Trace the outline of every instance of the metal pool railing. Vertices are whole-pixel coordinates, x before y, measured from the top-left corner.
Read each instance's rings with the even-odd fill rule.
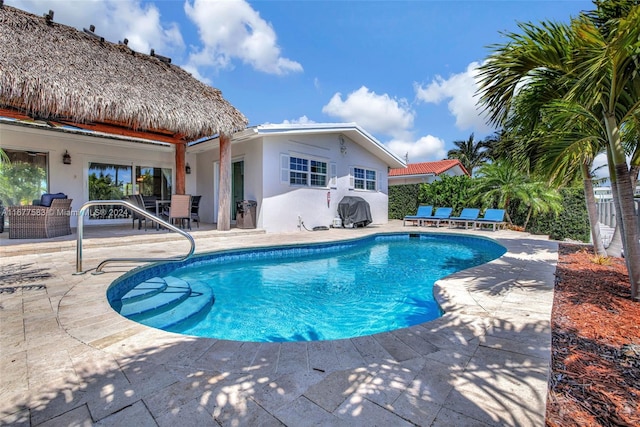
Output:
[[[87,272],[82,270],[82,257],[83,223],[86,211],[89,207],[101,205],[114,205],[123,206],[159,224],[163,227],[167,228],[180,234],[190,242],[190,250],[185,256],[181,257],[155,258],[109,258],[99,263],[93,274],[103,274],[102,268],[108,263],[121,262],[154,262],[158,261],[171,262],[178,262],[186,260],[192,256],[195,250],[195,242],[193,238],[190,234],[144,210],[126,201],[120,200],[93,200],[83,204],[79,211],[78,217],[77,232],[76,267],[76,274],[83,274]]]

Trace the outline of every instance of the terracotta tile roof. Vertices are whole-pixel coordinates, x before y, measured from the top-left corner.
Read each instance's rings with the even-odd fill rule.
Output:
[[[407,164],[407,168],[398,168],[390,169],[388,176],[422,175],[431,174],[439,175],[456,166],[459,166],[467,175],[468,173],[459,160],[455,159],[445,160],[430,162]]]

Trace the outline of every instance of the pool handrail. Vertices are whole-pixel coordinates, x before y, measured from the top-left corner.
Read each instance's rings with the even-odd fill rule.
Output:
[[[116,262],[155,262],[159,261],[168,262],[180,262],[189,259],[195,251],[195,242],[192,236],[188,233],[148,212],[129,202],[122,200],[92,200],[83,204],[78,213],[77,236],[76,261],[76,275],[87,273],[82,268],[82,250],[83,228],[83,223],[86,211],[89,207],[99,205],[116,205],[123,206],[131,210],[144,217],[156,222],[162,226],[180,234],[190,242],[190,250],[185,256],[181,257],[155,258],[111,258],[104,260],[97,266],[96,271],[92,274],[103,274],[102,269],[106,264]]]

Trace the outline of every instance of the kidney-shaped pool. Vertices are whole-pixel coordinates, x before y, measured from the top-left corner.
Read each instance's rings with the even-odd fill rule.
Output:
[[[433,295],[433,284],[439,279],[456,272],[494,260],[507,252],[504,247],[490,239],[450,234],[384,234],[346,241],[330,243],[245,249],[199,255],[181,263],[162,263],[135,270],[116,280],[108,289],[107,296],[112,307],[122,315],[149,326],[186,335],[253,342],[312,341],[350,338],[389,331],[429,321],[441,316],[442,312]]]

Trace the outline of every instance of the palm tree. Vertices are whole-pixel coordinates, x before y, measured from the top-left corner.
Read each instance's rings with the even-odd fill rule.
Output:
[[[0,149],[0,164],[5,163],[10,163],[10,159],[7,153],[1,148]]]
[[[539,162],[540,170],[547,174],[554,182],[562,182],[568,177],[579,174],[582,179],[592,239],[596,255],[606,257],[610,255],[620,256],[619,237],[618,244],[610,245],[610,253],[605,248],[600,233],[593,182],[593,175],[592,171],[593,161],[597,154],[607,149],[606,138],[602,122],[598,117],[597,112],[587,111],[579,105],[560,100],[551,103],[545,108],[553,112],[549,117],[550,128],[554,130],[545,134],[543,140],[544,154]]]
[[[494,47],[495,52],[481,68],[481,80],[480,84],[481,102],[490,113],[490,121],[499,124],[504,123],[512,112],[517,91],[521,85],[527,85],[530,80],[541,82],[546,81],[562,89],[558,97],[582,106],[588,111],[600,109],[613,170],[612,180],[616,180],[624,245],[631,286],[632,298],[637,298],[640,279],[640,245],[635,218],[632,189],[620,134],[620,125],[638,113],[640,108],[640,79],[635,61],[640,44],[640,7],[633,7],[627,16],[607,23],[616,30],[603,35],[587,17],[574,18],[570,26],[546,22],[537,27],[531,24],[522,24],[523,35],[511,34],[507,36],[510,40],[507,44]]]
[[[455,141],[453,143],[457,148],[448,151],[447,156],[448,159],[458,159],[469,173],[469,174],[473,175],[473,171],[487,160],[488,160],[488,155],[487,150],[488,146],[485,141],[474,141],[474,134],[472,133],[468,139]]]
[[[568,98],[583,101],[589,106],[598,105],[602,110],[609,147],[610,164],[613,168],[612,180],[616,183],[624,246],[628,269],[632,283],[632,297],[637,298],[640,279],[640,235],[637,227],[632,184],[624,146],[621,136],[621,127],[640,112],[640,78],[638,74],[637,53],[640,48],[640,7],[634,7],[626,17],[620,18],[613,26],[616,31],[611,30],[608,34],[604,34],[589,20],[585,19],[574,22],[574,31],[581,48],[576,56],[575,68],[578,75],[578,80]]]
[[[500,160],[483,165],[478,171],[476,183],[473,189],[475,195],[471,198],[473,202],[480,202],[484,208],[494,206],[505,210],[506,219],[509,224],[513,225],[509,212],[510,203],[514,200],[518,200],[529,208],[525,225],[527,225],[532,213],[559,212],[562,208],[560,202],[561,198],[558,192],[541,181],[533,181],[515,163],[505,160]]]
[[[590,171],[594,157],[604,149],[604,136],[603,129],[599,120],[579,106],[557,100],[563,91],[556,81],[547,81],[545,74],[537,78],[531,78],[526,86],[519,90],[514,99],[512,113],[505,122],[502,155],[527,171],[536,171],[558,186],[570,185],[579,178],[583,184],[592,239],[596,254],[603,257],[608,256],[601,237],[596,205]],[[616,255],[620,257],[620,245],[612,245],[611,249],[618,248]],[[584,127],[577,129],[571,128],[567,124],[576,124]],[[602,138],[592,137],[599,134]],[[584,122],[591,125],[585,127]]]
[[[551,212],[556,213],[556,214],[562,211],[562,197],[558,191],[550,186],[545,182],[541,180],[538,180],[525,184],[521,202],[528,207],[526,218],[522,228],[526,229],[532,214],[545,214]]]

